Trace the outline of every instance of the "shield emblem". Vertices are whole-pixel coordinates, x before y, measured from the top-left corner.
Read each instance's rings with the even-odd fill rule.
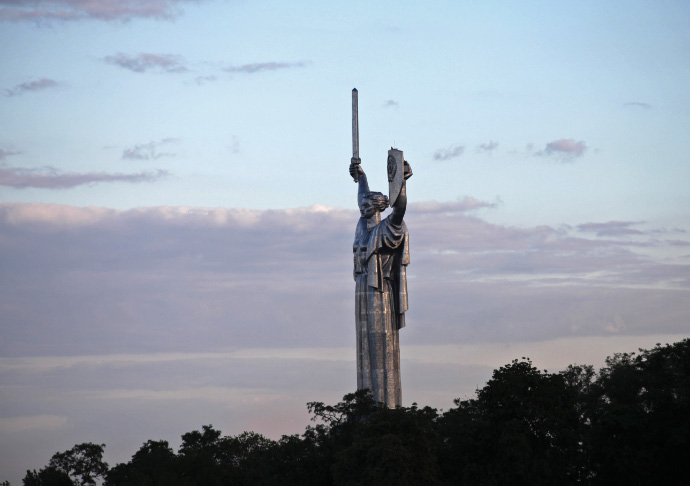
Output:
[[[391,147],[391,148],[388,152],[387,167],[389,186],[389,203],[392,208],[402,189],[404,172],[404,164],[403,153],[402,151]]]

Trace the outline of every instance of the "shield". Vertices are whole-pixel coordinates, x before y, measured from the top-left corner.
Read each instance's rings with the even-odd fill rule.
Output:
[[[391,148],[388,152],[387,167],[389,186],[389,202],[392,208],[401,191],[403,183],[404,171],[404,164],[403,153],[402,151],[391,147]]]

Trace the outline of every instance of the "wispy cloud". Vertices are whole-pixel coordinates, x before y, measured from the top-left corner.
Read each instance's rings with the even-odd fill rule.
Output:
[[[454,144],[446,148],[439,149],[433,154],[433,159],[439,161],[444,161],[452,159],[458,157],[463,154],[464,150],[464,146],[458,144]]]
[[[388,99],[390,100],[386,100],[383,105],[384,108],[397,108],[399,107],[399,103],[396,101],[392,99]]]
[[[20,154],[22,152],[18,151],[9,149],[10,150],[4,149],[0,149],[0,161],[4,161],[6,158],[11,156]]]
[[[206,75],[204,76],[197,76],[195,79],[196,84],[199,85],[203,85],[210,82],[214,82],[218,80],[217,76],[213,75]]]
[[[549,143],[547,143],[544,149],[535,153],[538,156],[553,156],[564,161],[569,161],[575,158],[581,157],[587,149],[587,147],[584,141],[576,141],[573,139],[560,139]]]
[[[49,78],[42,78],[37,80],[23,83],[17,85],[12,88],[4,90],[4,95],[9,97],[14,96],[18,96],[28,92],[35,92],[58,87],[61,83]]]
[[[311,63],[308,61],[300,61],[296,62],[266,62],[246,64],[238,66],[232,66],[224,68],[224,71],[235,73],[241,73],[252,74],[267,71],[273,71],[285,69],[302,68]]]
[[[155,160],[164,157],[174,157],[176,154],[169,152],[159,152],[159,146],[166,145],[179,141],[179,138],[166,138],[159,141],[153,141],[143,144],[139,144],[124,150],[122,154],[122,159],[137,160]]]
[[[582,232],[591,232],[596,234],[596,236],[622,236],[641,235],[645,232],[631,227],[642,223],[638,222],[620,221],[608,221],[610,222],[596,223],[591,222],[578,225],[577,229]]]
[[[482,201],[470,196],[466,196],[455,201],[447,201],[443,202],[435,201],[429,201],[414,203],[410,203],[410,211],[416,214],[427,214],[460,213],[478,209],[491,208],[496,208],[504,203],[499,199],[493,202]]]
[[[231,153],[236,154],[240,153],[240,143],[239,139],[236,135],[232,135],[231,138],[231,143],[230,147]]]
[[[31,21],[35,22],[70,21],[89,19],[105,21],[129,21],[137,18],[172,19],[181,14],[178,4],[190,2],[194,0],[45,0],[0,0],[0,20],[9,21]]]
[[[20,432],[24,433],[29,430],[39,430],[43,431],[62,428],[67,424],[68,418],[65,416],[43,414],[35,416],[23,416],[7,418],[0,418],[0,430],[4,433],[13,433]]]
[[[101,59],[107,63],[115,65],[131,71],[141,73],[152,70],[155,71],[169,73],[179,73],[188,71],[183,58],[179,55],[142,53],[135,55],[130,55],[123,53],[119,53],[105,57]]]
[[[98,172],[86,173],[64,172],[52,167],[46,167],[39,169],[0,167],[0,185],[20,189],[30,188],[61,189],[73,188],[82,185],[90,185],[98,183],[115,182],[126,182],[130,183],[153,182],[169,175],[168,171],[160,170],[148,172],[131,173],[127,174]]]
[[[498,148],[499,144],[498,142],[492,140],[487,143],[483,143],[476,146],[476,152],[479,153],[486,153],[490,155],[494,150]]]
[[[642,102],[626,102],[628,103],[624,103],[624,106],[630,107],[634,107],[646,109],[651,109],[652,105]]]

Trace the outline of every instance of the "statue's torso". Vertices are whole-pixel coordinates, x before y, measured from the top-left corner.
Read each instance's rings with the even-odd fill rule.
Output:
[[[367,230],[367,221],[363,219],[359,223],[356,232],[353,246],[354,264],[354,274],[356,279],[360,276],[366,277],[368,273],[368,261],[367,256],[371,233],[376,230],[377,225],[386,224],[386,219]],[[370,258],[380,258],[381,279],[390,279],[393,272],[394,254],[396,250],[384,246],[377,249],[375,254],[371,254]]]

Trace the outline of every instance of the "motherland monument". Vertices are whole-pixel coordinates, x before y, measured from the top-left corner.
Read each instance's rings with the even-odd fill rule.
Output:
[[[408,308],[406,267],[409,263],[409,234],[403,218],[406,210],[406,180],[412,176],[412,171],[400,150],[392,148],[388,151],[387,166],[389,186],[389,195],[371,191],[359,157],[358,90],[352,89],[352,123],[353,153],[349,169],[350,174],[358,185],[357,201],[361,216],[357,224],[353,246],[354,262],[356,339],[357,365],[357,390],[370,389],[375,401],[391,408],[402,405],[401,391],[399,331],[405,324],[405,313]],[[393,212],[381,221],[381,214],[389,204]]]

